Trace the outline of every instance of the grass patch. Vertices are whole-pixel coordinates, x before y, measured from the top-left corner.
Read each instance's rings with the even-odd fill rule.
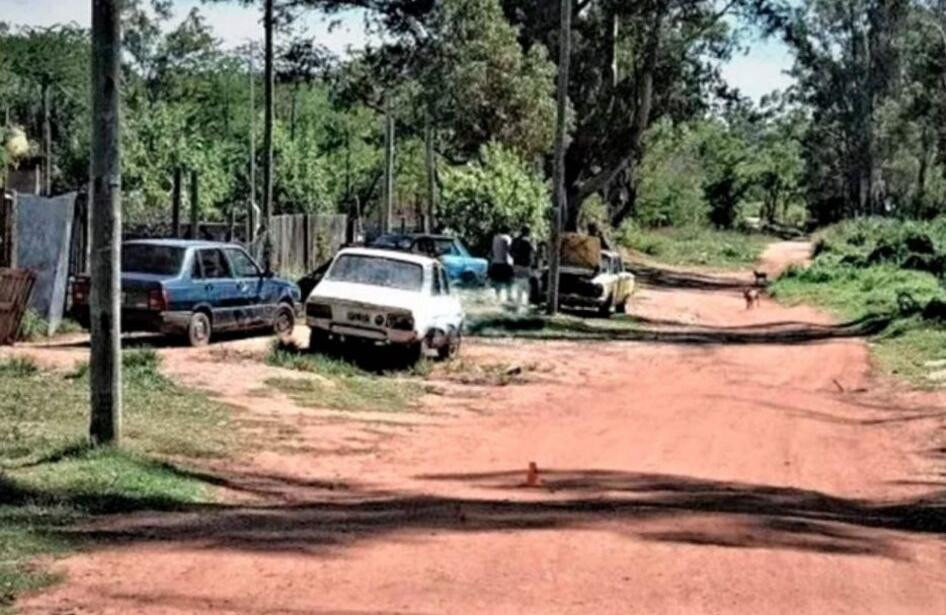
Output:
[[[402,412],[416,407],[420,397],[423,393],[423,387],[415,379],[394,373],[368,371],[343,358],[303,351],[295,347],[275,344],[267,357],[267,363],[274,366],[312,374],[318,378],[272,378],[267,380],[266,384],[285,393],[296,403],[303,406],[349,411],[378,412]],[[411,369],[424,371],[423,361]],[[412,375],[421,373],[414,371]]]
[[[32,309],[26,309],[17,334],[17,341],[24,342],[34,342],[49,338],[48,333],[49,323]],[[74,320],[64,317],[61,321],[56,333],[58,335],[76,333],[83,331],[82,327]]]
[[[753,265],[759,258],[766,246],[773,240],[765,234],[718,230],[706,227],[693,226],[689,227],[658,229],[644,229],[629,225],[622,228],[620,235],[621,244],[630,249],[638,251],[666,264],[681,266],[705,266],[720,269],[741,269]]]
[[[809,268],[790,267],[770,288],[772,295],[781,301],[790,304],[808,303],[823,307],[846,319],[882,316],[890,319],[890,324],[872,340],[873,353],[878,365],[884,372],[898,375],[919,386],[934,385],[928,375],[934,370],[929,364],[946,358],[946,320],[943,308],[946,303],[946,288],[938,268],[946,246],[946,222],[915,223],[886,219],[867,219],[845,222],[822,231],[816,238],[816,257]]]
[[[11,605],[17,595],[49,584],[56,579],[30,562],[39,555],[59,553],[77,547],[73,534],[64,530],[96,514],[137,510],[167,510],[209,500],[210,493],[206,485],[162,459],[223,455],[235,442],[228,429],[229,411],[202,394],[177,386],[159,372],[159,356],[151,350],[129,350],[124,353],[124,437],[122,449],[91,449],[84,443],[88,424],[88,368],[82,365],[71,374],[42,370],[26,359],[0,360],[0,610]]]

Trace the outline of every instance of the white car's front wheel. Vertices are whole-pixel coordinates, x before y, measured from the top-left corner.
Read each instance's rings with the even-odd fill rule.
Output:
[[[440,360],[447,360],[456,357],[459,353],[462,342],[462,334],[456,327],[450,327],[450,328],[447,334],[447,342],[437,350],[437,355]]]

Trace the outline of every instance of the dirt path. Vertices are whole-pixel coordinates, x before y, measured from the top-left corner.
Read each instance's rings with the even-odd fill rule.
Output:
[[[781,337],[779,331],[832,331],[826,317],[808,308],[783,308],[766,300],[760,309],[746,312],[738,284],[674,286],[666,281],[641,293],[634,312],[660,332],[698,330],[699,335],[659,337],[654,343],[475,342],[464,351],[475,361],[512,360],[534,368],[521,383],[499,388],[467,388],[462,397],[430,395],[425,413],[388,418],[303,410],[280,398],[250,395],[267,369],[241,352],[261,348],[245,342],[229,356],[166,350],[170,370],[189,382],[221,390],[261,422],[293,424],[285,447],[258,455],[244,465],[214,468],[245,504],[183,514],[115,519],[91,529],[100,546],[57,564],[67,582],[22,604],[24,613],[711,613],[784,614],[813,613],[946,613],[946,564],[942,425],[946,400],[942,395],[909,393],[870,377],[866,344],[843,334]],[[804,244],[774,244],[763,261],[770,271],[804,257]],[[523,487],[529,461],[540,466],[541,487]]]

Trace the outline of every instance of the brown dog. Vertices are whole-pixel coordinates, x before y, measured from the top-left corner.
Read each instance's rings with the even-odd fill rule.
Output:
[[[743,296],[746,302],[746,310],[759,306],[761,298],[761,294],[760,290],[753,288],[748,288],[744,290]]]
[[[760,287],[768,285],[768,276],[767,272],[753,270],[753,273],[755,281],[755,285]]]

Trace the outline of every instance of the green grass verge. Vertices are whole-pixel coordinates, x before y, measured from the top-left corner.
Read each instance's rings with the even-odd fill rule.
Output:
[[[772,242],[773,238],[763,234],[732,231],[725,231],[704,227],[692,227],[657,229],[643,229],[629,225],[621,231],[621,242],[625,247],[638,251],[666,264],[681,266],[704,266],[719,269],[740,269],[752,266],[756,262],[767,245]]]
[[[309,353],[291,346],[274,345],[267,357],[267,364],[312,374],[315,378],[269,378],[265,384],[285,393],[300,406],[326,408],[354,412],[402,412],[416,407],[425,389],[413,376],[423,375],[427,368],[426,362],[421,362],[407,374],[368,371],[343,358],[317,353]]]
[[[923,269],[936,262],[936,248],[946,243],[946,227],[941,222],[922,225],[918,223],[868,219],[848,222],[823,230],[816,238],[817,256],[809,268],[790,268],[769,289],[774,297],[787,304],[807,303],[823,307],[846,319],[882,316],[890,319],[890,324],[871,341],[876,364],[883,372],[900,376],[917,386],[926,387],[942,385],[929,378],[937,361],[946,360],[946,324],[940,316],[932,315],[927,308],[937,302],[946,302],[946,288],[942,279],[934,273]]]
[[[229,410],[201,394],[175,385],[160,373],[158,356],[151,350],[132,350],[124,353],[124,437],[122,449],[91,449],[84,443],[88,420],[88,375],[84,366],[69,374],[42,370],[26,359],[0,360],[0,609],[9,608],[18,594],[43,587],[56,579],[32,561],[38,556],[59,553],[79,546],[68,527],[98,514],[138,510],[166,510],[211,500],[208,486],[163,460],[224,455],[236,442],[228,427]]]

